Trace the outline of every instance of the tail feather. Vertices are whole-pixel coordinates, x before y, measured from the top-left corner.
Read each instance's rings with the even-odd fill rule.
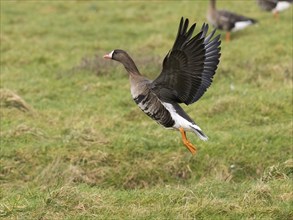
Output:
[[[233,27],[232,31],[236,31],[241,30],[251,25],[256,23],[256,20],[253,20],[251,19],[249,20],[236,22],[234,28]]]
[[[208,140],[208,138],[203,132],[197,125],[192,125],[194,126],[190,126],[193,132],[196,133],[201,140],[206,141]]]
[[[276,8],[272,11],[275,12],[280,12],[287,9],[288,8],[292,5],[292,2],[284,1],[279,1],[277,4]]]

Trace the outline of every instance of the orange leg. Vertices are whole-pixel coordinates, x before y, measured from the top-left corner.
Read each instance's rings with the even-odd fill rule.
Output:
[[[279,19],[279,13],[277,11],[273,13],[275,18],[275,19]]]
[[[230,32],[226,32],[226,42],[230,42],[231,37],[230,36]]]
[[[195,155],[196,151],[195,145],[194,147],[187,139],[186,134],[186,133],[183,128],[179,128],[180,134],[181,132],[183,142],[184,144],[190,152],[194,155]]]

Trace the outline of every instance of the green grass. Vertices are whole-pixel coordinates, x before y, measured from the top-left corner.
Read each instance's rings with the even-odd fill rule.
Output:
[[[184,108],[210,138],[208,142],[202,142],[193,134],[188,134],[188,138],[198,147],[198,153],[193,157],[181,143],[180,133],[164,129],[142,113],[131,99],[127,74],[118,63],[103,60],[102,55],[116,48],[122,48],[130,53],[142,73],[152,79],[160,73],[162,60],[172,45],[177,32],[177,28],[181,15],[201,24],[205,21],[207,1],[160,2],[70,1],[1,1],[1,76],[0,105],[1,109],[0,206],[0,216],[7,219],[218,219],[293,219],[292,175],[293,171],[292,146],[292,8],[281,14],[277,22],[271,14],[261,11],[253,1],[219,1],[219,6],[259,19],[259,24],[244,31],[233,33],[231,43],[223,42],[221,61],[212,86],[199,102]]]

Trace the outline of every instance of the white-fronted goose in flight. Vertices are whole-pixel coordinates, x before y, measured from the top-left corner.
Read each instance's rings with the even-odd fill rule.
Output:
[[[269,11],[273,13],[275,18],[278,18],[278,13],[284,10],[285,10],[291,6],[293,2],[293,0],[257,0],[257,2],[261,9],[266,10],[264,11]]]
[[[216,0],[210,0],[210,4],[208,9],[207,18],[210,23],[215,27],[221,30],[227,31],[226,32],[226,41],[230,41],[230,32],[241,30],[257,22],[255,19],[250,18],[230,12],[231,11],[221,10],[217,10],[216,5]]]
[[[131,87],[131,92],[133,99],[142,111],[157,122],[167,128],[177,129],[181,132],[182,138],[184,144],[193,155],[197,149],[186,139],[186,131],[191,131],[197,134],[202,141],[208,139],[197,124],[191,119],[178,103],[184,103],[187,105],[194,103],[203,95],[212,82],[219,61],[220,53],[220,35],[213,38],[215,31],[214,29],[207,37],[208,25],[204,24],[198,34],[192,37],[196,24],[194,24],[188,29],[189,20],[181,18],[177,36],[173,46],[164,59],[161,73],[154,81],[150,80],[142,76],[131,57],[124,51],[117,48],[108,54],[104,55],[104,58],[115,60],[123,64],[129,75]]]

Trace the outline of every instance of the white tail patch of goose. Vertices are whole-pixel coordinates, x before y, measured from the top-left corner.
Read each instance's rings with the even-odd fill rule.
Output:
[[[285,10],[291,6],[291,3],[284,1],[278,1],[276,8],[272,11],[275,12],[279,12]]]
[[[169,112],[170,112],[171,116],[175,123],[173,126],[173,128],[179,129],[180,127],[184,129],[186,131],[191,131],[197,134],[200,139],[205,141],[208,139],[202,132],[201,128],[195,124],[193,123],[192,123],[181,116],[179,115],[171,104],[164,102],[162,102],[162,103]],[[197,132],[200,131],[201,133]]]
[[[194,124],[187,120],[177,113],[173,106],[169,103],[165,102],[161,102],[170,113],[172,118],[175,122],[173,128],[178,128],[176,129],[182,128],[186,131],[193,131],[197,130],[201,131],[200,127],[195,124]],[[201,139],[206,139],[201,136],[200,134],[196,133]]]
[[[235,26],[232,30],[232,31],[236,31],[241,30],[245,28],[250,25],[252,25],[252,21],[248,20],[250,21],[243,21],[237,22],[236,21]]]
[[[170,103],[162,102],[162,103],[169,112],[170,112],[171,116],[175,122],[174,126],[173,127],[177,129],[179,129],[181,126],[184,130],[188,130],[190,131],[193,130],[189,127],[193,124],[178,114],[174,108]],[[200,129],[199,126],[198,128]]]

